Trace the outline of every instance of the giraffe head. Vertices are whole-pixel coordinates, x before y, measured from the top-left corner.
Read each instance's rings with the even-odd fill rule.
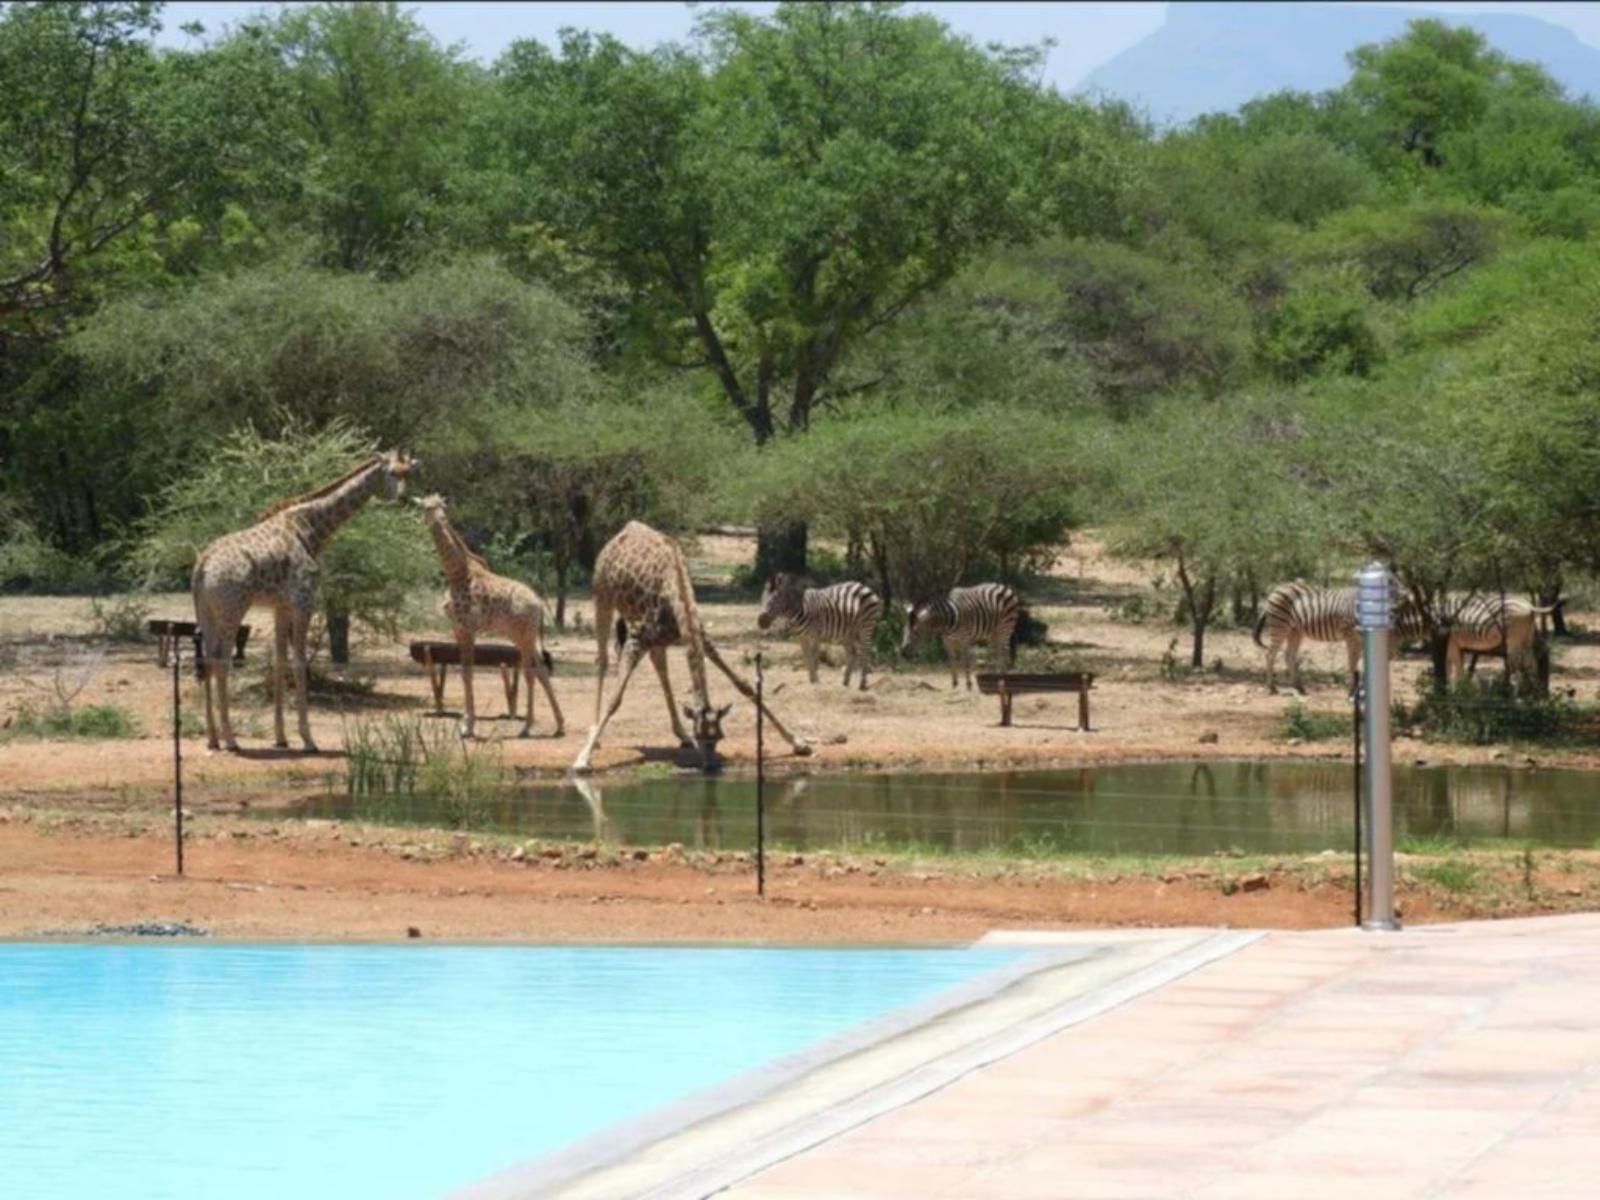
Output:
[[[787,625],[800,613],[803,596],[803,582],[796,576],[780,572],[770,576],[762,594],[761,609],[757,619],[758,628],[767,630],[775,621]]]
[[[420,460],[397,450],[385,451],[381,456],[386,491],[389,499],[397,501],[404,500],[406,493],[407,480],[409,473],[420,465]]]
[[[432,493],[415,502],[423,511],[425,517],[430,520],[435,520],[443,517],[448,507],[448,502],[446,497],[438,493]]]
[[[716,708],[707,703],[697,708],[687,703],[682,706],[684,714],[691,722],[694,741],[704,764],[709,768],[717,762],[717,745],[725,736],[722,727],[722,721],[731,709],[731,704]]]

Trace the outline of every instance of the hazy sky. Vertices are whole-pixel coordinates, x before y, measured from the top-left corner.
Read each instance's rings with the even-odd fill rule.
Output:
[[[977,40],[1019,44],[1053,38],[1057,43],[1050,55],[1045,77],[1063,89],[1071,89],[1092,69],[1162,25],[1168,5],[1154,2],[1012,3],[914,2],[907,7],[936,13],[954,29]],[[611,33],[632,45],[644,47],[687,36],[694,18],[690,4],[663,2],[570,3],[458,3],[421,3],[405,5],[442,44],[462,43],[469,55],[490,62],[513,40],[530,37],[553,43],[561,26],[572,26]],[[1448,12],[1521,12],[1567,27],[1587,43],[1600,48],[1600,3],[1421,2],[1384,5]],[[169,3],[163,15],[163,43],[182,44],[185,40],[177,26],[198,19],[210,33],[272,4],[207,0]],[[736,6],[754,11],[770,11],[772,3],[741,2]]]

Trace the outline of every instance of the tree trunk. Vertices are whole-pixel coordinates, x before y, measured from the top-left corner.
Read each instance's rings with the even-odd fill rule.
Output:
[[[785,525],[761,528],[758,532],[758,543],[755,569],[756,583],[764,583],[775,572],[806,573],[808,529],[806,522],[793,522]]]
[[[559,560],[556,565],[556,604],[554,618],[557,629],[566,630],[566,610],[568,575],[568,565],[565,560]]]
[[[1187,569],[1186,562],[1181,554],[1177,558],[1178,576],[1183,592],[1183,604],[1187,609],[1192,631],[1191,667],[1195,669],[1202,669],[1204,665],[1204,638],[1214,608],[1216,596],[1216,579],[1214,575],[1208,576],[1203,587],[1197,589]]]
[[[1553,605],[1560,599],[1563,585],[1561,580],[1557,579],[1540,587],[1538,603],[1542,607]],[[1552,636],[1565,637],[1570,636],[1564,617],[1564,609],[1559,607],[1550,615]]]
[[[329,653],[331,662],[342,665],[349,664],[350,628],[350,616],[348,612],[331,608],[326,609],[326,617]]]

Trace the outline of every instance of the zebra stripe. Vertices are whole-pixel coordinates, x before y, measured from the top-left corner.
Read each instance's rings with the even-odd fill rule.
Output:
[[[1302,641],[1345,642],[1352,682],[1358,669],[1360,639],[1356,624],[1355,588],[1322,588],[1298,580],[1276,586],[1265,599],[1253,631],[1254,642],[1267,650],[1268,691],[1276,692],[1275,661],[1280,648],[1287,645],[1286,659],[1294,689],[1304,692],[1299,670],[1299,648]],[[1427,635],[1427,620],[1410,600],[1402,600],[1392,611],[1390,657],[1396,656],[1400,643]]]
[[[1003,584],[986,583],[952,590],[943,596],[921,606],[908,606],[906,627],[901,649],[903,653],[923,637],[938,636],[942,638],[950,660],[953,687],[958,685],[957,659],[965,665],[967,687],[972,687],[972,645],[981,640],[990,646],[989,665],[994,669],[997,659],[1001,670],[1009,669],[1012,657],[1012,642],[1020,616],[1020,602],[1014,590]]]
[[[848,686],[852,672],[860,665],[860,687],[865,690],[873,636],[882,614],[881,600],[869,586],[852,581],[821,588],[809,588],[796,576],[776,574],[769,581],[763,595],[758,625],[764,631],[776,621],[802,638],[811,682],[817,680],[817,648],[822,642],[845,645],[849,654],[843,683]]]
[[[1474,595],[1457,605],[1447,604],[1446,611],[1452,611],[1446,665],[1446,679],[1460,677],[1464,653],[1504,652],[1508,672],[1520,668],[1526,670],[1532,666],[1537,617],[1552,613],[1560,605],[1538,606],[1522,598],[1496,595]]]

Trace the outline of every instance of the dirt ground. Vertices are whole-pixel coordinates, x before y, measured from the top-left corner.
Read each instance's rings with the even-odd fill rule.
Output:
[[[157,670],[152,643],[94,643],[89,603],[75,599],[0,599],[0,936],[148,920],[183,920],[234,937],[402,937],[411,926],[432,938],[961,941],[997,926],[1084,924],[1239,924],[1290,927],[1337,924],[1349,919],[1349,889],[1329,879],[1225,895],[1213,879],[968,875],[873,867],[778,866],[768,902],[754,900],[747,864],[667,862],[652,854],[602,870],[589,860],[541,871],[491,852],[420,857],[339,824],[264,837],[257,825],[230,824],[211,800],[260,786],[281,793],[342,773],[342,744],[353,723],[431,713],[428,685],[402,644],[360,641],[346,686],[314,691],[312,722],[321,754],[271,750],[272,709],[259,688],[271,618],[256,612],[247,668],[234,677],[242,755],[208,753],[200,733],[201,693],[186,671],[183,682],[185,782],[196,817],[187,879],[172,880],[170,844],[146,829],[169,794],[172,766],[170,674]],[[1136,623],[1113,614],[1130,603],[1166,610],[1171,600],[1151,590],[1153,571],[1105,560],[1092,538],[1079,540],[1029,606],[1049,626],[1050,646],[1025,651],[1022,666],[1094,670],[1093,732],[1076,731],[1074,697],[1019,700],[1013,728],[998,727],[998,702],[952,687],[942,664],[876,672],[866,693],[841,688],[842,660],[810,685],[794,642],[757,637],[754,604],[720,598],[730,567],[751,557],[747,539],[702,536],[691,555],[706,628],[731,661],[748,674],[756,649],[765,650],[767,695],[778,716],[816,749],[798,759],[768,730],[772,769],[809,771],[1058,765],[1165,758],[1338,758],[1350,752],[1342,742],[1295,744],[1283,731],[1292,697],[1269,695],[1248,629],[1221,629],[1207,637],[1206,671],[1169,677],[1164,654],[1187,664],[1187,633],[1158,618]],[[567,732],[555,738],[545,697],[539,696],[536,737],[518,740],[494,672],[478,673],[479,729],[502,766],[552,776],[567,769],[593,716],[595,644],[584,596],[568,607],[571,628],[550,638]],[[638,672],[594,762],[605,773],[672,761],[673,741],[654,673]],[[100,741],[6,736],[20,707],[82,682],[75,704],[115,704],[134,714],[144,736]],[[1342,647],[1312,646],[1306,654],[1312,711],[1345,712]],[[713,673],[713,697],[736,701],[722,750],[732,769],[754,761],[754,713]],[[1600,647],[1582,640],[1560,651],[1556,684],[1594,699]],[[1518,748],[1438,746],[1399,738],[1395,756],[1439,763],[1527,757]],[[1594,751],[1537,751],[1541,765],[1597,766]],[[1395,695],[1409,698],[1423,663],[1406,659],[1396,666]],[[152,615],[191,619],[186,595],[157,596]],[[674,652],[670,670],[680,699],[688,692],[687,664]],[[462,696],[458,672],[447,682],[445,730]],[[442,637],[445,628],[422,617],[412,636]],[[1417,894],[1413,919],[1427,919],[1434,902]]]

